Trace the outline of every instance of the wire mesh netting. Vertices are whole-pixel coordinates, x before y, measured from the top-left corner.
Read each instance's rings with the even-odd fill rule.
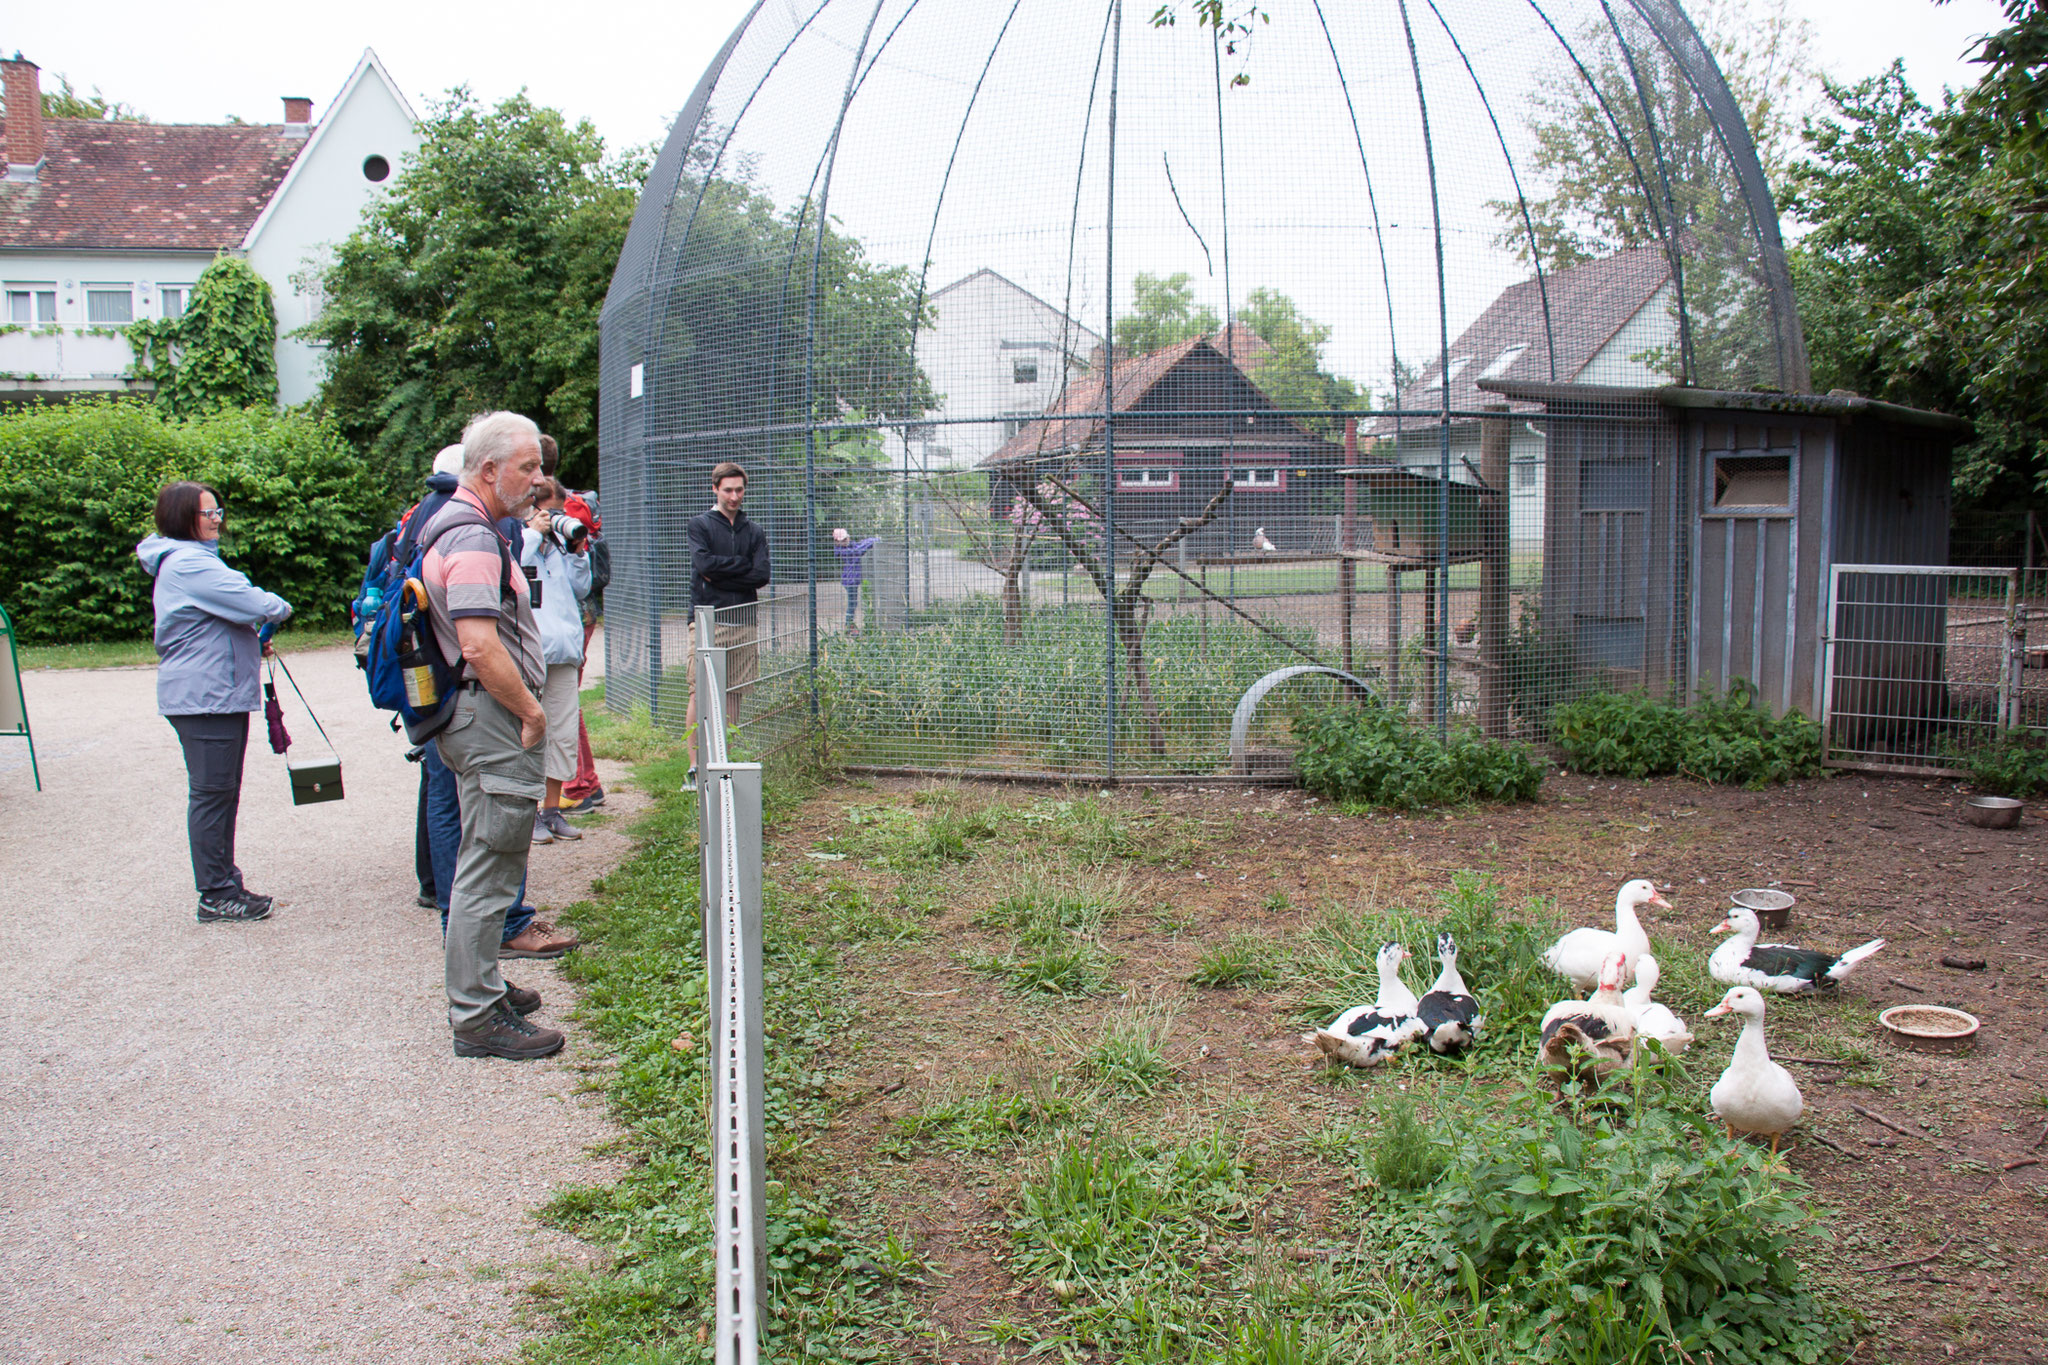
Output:
[[[1537,734],[1550,706],[1580,686],[1641,685],[1688,693],[1697,667],[1685,607],[1695,511],[1727,493],[1639,395],[1666,386],[1804,391],[1807,370],[1772,204],[1739,110],[1694,28],[1669,0],[1397,0],[1371,5],[1273,2],[1247,41],[1109,0],[774,0],[756,7],[703,78],[652,171],[603,315],[602,478],[617,567],[607,597],[608,701],[681,721],[693,580],[686,522],[710,507],[710,470],[730,459],[748,472],[745,509],[770,542],[774,585],[759,612],[759,679],[739,704],[759,750],[823,725],[846,761],[907,768],[1142,775],[1226,770],[1238,700],[1276,668],[1317,664],[1265,697],[1237,765],[1284,746],[1288,716],[1363,686],[1427,724],[1469,720],[1500,736]]]

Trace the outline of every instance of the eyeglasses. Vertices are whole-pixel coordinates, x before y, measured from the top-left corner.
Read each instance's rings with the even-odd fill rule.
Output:
[[[217,507],[212,509],[201,509],[198,514],[201,518],[218,523],[225,518],[225,509]]]

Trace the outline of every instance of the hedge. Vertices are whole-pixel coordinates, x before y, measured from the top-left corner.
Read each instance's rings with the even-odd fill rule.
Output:
[[[259,407],[177,421],[148,404],[128,399],[84,399],[69,404],[27,408],[0,417],[0,523],[7,527],[8,551],[0,557],[0,595],[25,643],[68,643],[136,637],[152,630],[151,580],[134,555],[135,543],[153,530],[154,499],[164,483],[184,477],[215,486],[227,508],[222,557],[294,604],[296,624],[343,625],[369,543],[389,525],[397,507],[389,489],[324,419]]]

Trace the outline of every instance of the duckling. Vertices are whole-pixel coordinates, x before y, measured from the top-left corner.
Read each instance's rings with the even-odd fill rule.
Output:
[[[1723,983],[1786,995],[1834,988],[1861,961],[1887,946],[1882,937],[1835,955],[1790,945],[1757,943],[1761,927],[1754,911],[1737,905],[1711,933],[1730,933],[1734,936],[1714,950],[1709,960],[1710,975]]]
[[[1485,1022],[1457,967],[1458,947],[1452,934],[1444,932],[1438,935],[1438,953],[1441,965],[1440,974],[1428,992],[1418,1002],[1417,1013],[1427,1029],[1426,1038],[1432,1051],[1445,1055],[1456,1055],[1476,1040]]]
[[[1645,1039],[1657,1041],[1667,1054],[1676,1055],[1685,1052],[1693,1040],[1683,1021],[1664,1005],[1650,1001],[1651,994],[1661,978],[1661,970],[1653,954],[1645,953],[1637,958],[1635,982],[1624,994],[1623,998],[1635,1021],[1635,1049],[1641,1051]]]
[[[1615,901],[1615,931],[1586,927],[1572,929],[1542,954],[1544,962],[1554,970],[1570,979],[1576,988],[1586,991],[1594,986],[1606,957],[1618,948],[1625,952],[1623,983],[1632,975],[1636,959],[1649,949],[1649,939],[1635,912],[1644,904],[1672,908],[1650,881],[1637,878],[1621,886]]]
[[[1353,1007],[1342,1012],[1327,1028],[1317,1030],[1314,1038],[1323,1055],[1355,1067],[1369,1067],[1391,1056],[1426,1032],[1426,1025],[1416,1015],[1418,999],[1400,976],[1400,964],[1411,955],[1402,944],[1384,943],[1375,957],[1379,980],[1378,996],[1372,1004]]]
[[[1635,1031],[1633,1019],[1621,996],[1621,984],[1627,953],[1619,947],[1609,953],[1599,970],[1598,987],[1590,999],[1563,1000],[1553,1005],[1542,1020],[1538,1059],[1543,1065],[1564,1074],[1599,1077],[1629,1061]]]
[[[1745,1021],[1729,1064],[1710,1092],[1711,1108],[1733,1137],[1738,1132],[1770,1136],[1772,1153],[1776,1155],[1782,1135],[1791,1129],[1803,1111],[1803,1097],[1791,1073],[1770,1059],[1764,1035],[1765,1000],[1752,986],[1737,986],[1728,991],[1719,1004],[1705,1012],[1708,1018],[1737,1012]]]

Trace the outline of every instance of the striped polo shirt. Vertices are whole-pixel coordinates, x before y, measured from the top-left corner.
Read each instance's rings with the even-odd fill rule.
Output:
[[[531,607],[527,581],[515,562],[510,570],[511,598],[500,597],[504,571],[500,551],[505,543],[476,493],[463,486],[420,532],[423,540],[448,525],[425,555],[422,572],[428,594],[433,629],[444,659],[459,660],[461,652],[454,621],[465,617],[496,617],[498,637],[513,659],[529,689],[539,693],[547,675],[539,630]],[[474,680],[476,671],[465,663],[461,677]]]

